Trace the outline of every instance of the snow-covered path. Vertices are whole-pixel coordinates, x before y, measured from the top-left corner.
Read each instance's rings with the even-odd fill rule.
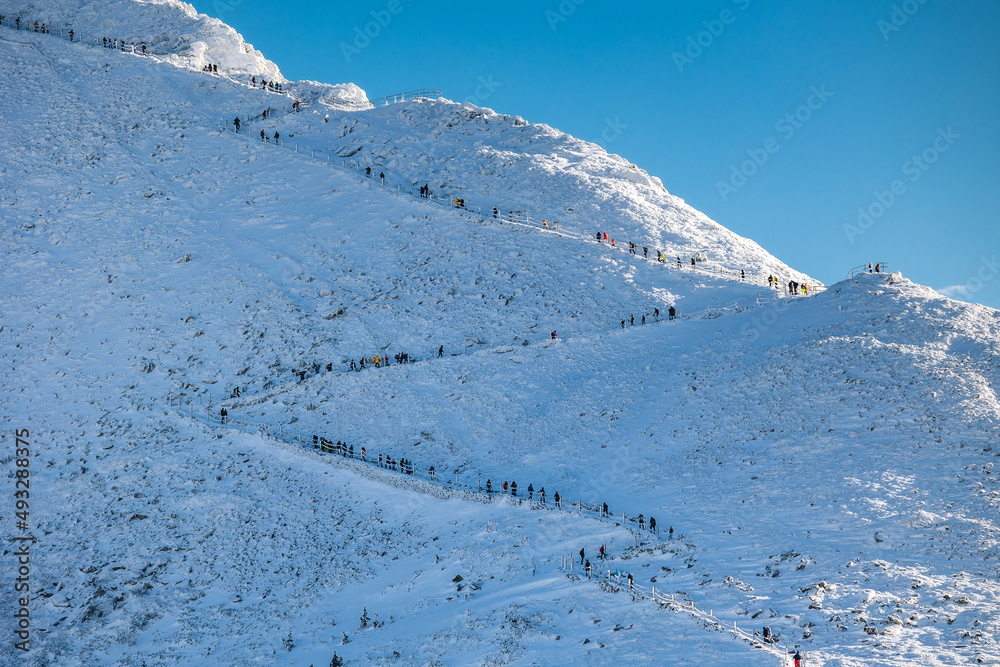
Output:
[[[184,67],[0,27],[0,81],[0,248],[4,262],[0,404],[9,424],[33,432],[35,643],[27,664],[328,664],[335,650],[354,664],[774,664],[773,657],[681,617],[568,578],[558,569],[562,556],[605,544],[637,584],[675,595],[751,630],[769,624],[786,644],[808,649],[812,665],[998,663],[997,457],[1000,316],[992,310],[952,302],[897,275],[859,276],[808,299],[773,299],[767,287],[660,265],[599,244],[495,224],[394,193],[320,161],[221,133],[217,119],[267,105],[274,95],[190,70],[191,52],[177,50]],[[440,100],[318,115],[320,93],[302,113],[276,117],[272,128],[306,146],[368,159],[401,183],[435,177],[434,186],[477,201],[500,200],[535,210],[563,210],[561,228],[588,238],[599,227],[625,240],[707,254],[718,265],[803,276],[664,193],[652,178],[554,130]],[[635,547],[629,530],[570,512],[537,511],[505,499],[484,503],[437,495],[332,463],[329,456],[193,420],[165,403],[181,394],[250,425],[341,440],[467,479],[514,479],[634,516],[640,512],[678,530],[675,540]],[[672,304],[687,314],[711,307],[722,316],[620,328],[620,319]],[[411,353],[419,362],[346,373],[351,358]],[[206,45],[205,58],[222,62],[234,39]],[[295,383],[295,373],[320,363],[336,369]],[[381,625],[358,629],[363,608]]]

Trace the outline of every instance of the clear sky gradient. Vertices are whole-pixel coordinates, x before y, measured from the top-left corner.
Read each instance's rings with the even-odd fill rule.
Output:
[[[597,0],[515,0],[499,3],[405,0],[306,1],[248,0],[195,0],[197,10],[225,20],[280,67],[286,78],[357,83],[372,97],[424,87],[441,88],[448,99],[469,101],[598,142],[662,179],[667,189],[735,232],[753,239],[784,261],[830,284],[844,278],[852,266],[884,260],[907,277],[960,299],[1000,308],[1000,19],[1000,3],[984,0],[855,0],[832,3],[748,0],[675,1],[616,3]]]

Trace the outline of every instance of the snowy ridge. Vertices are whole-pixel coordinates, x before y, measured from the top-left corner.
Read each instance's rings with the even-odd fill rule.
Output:
[[[4,0],[3,12],[11,22],[19,17],[24,21],[45,23],[54,28],[71,29],[89,43],[106,37],[127,43],[146,44],[149,48],[170,54],[168,60],[177,66],[199,70],[210,63],[233,73],[262,76],[278,81],[284,81],[277,66],[250,45],[232,28],[219,20],[197,12],[191,4],[175,0]]]
[[[696,254],[707,255],[709,260],[767,275],[772,273],[819,286],[818,282],[776,260],[753,241],[739,237],[667,192],[660,180],[598,146],[566,135],[552,128],[466,104],[441,100],[420,100],[378,108],[361,114],[306,107],[301,114],[287,115],[265,125],[309,149],[328,152],[372,168],[415,191],[427,182],[433,195],[449,199],[464,198],[488,209],[495,205],[505,211],[526,211],[534,218],[552,220],[562,228],[592,239],[598,230],[620,240],[625,239],[687,259]]]
[[[774,629],[784,646],[808,650],[811,666],[1000,663],[1000,494],[996,464],[1000,434],[1000,312],[949,300],[898,275],[859,275],[805,299],[775,299],[767,284],[660,266],[602,245],[496,224],[390,192],[373,181],[221,130],[219,118],[292,103],[292,98],[177,65],[2,27],[0,66],[21,76],[0,78],[0,239],[7,289],[0,317],[1,405],[9,424],[31,431],[32,593],[32,665],[329,664],[334,651],[350,664],[776,664],[775,658],[713,628],[580,582],[560,569],[563,556],[608,545],[610,567],[634,575],[636,584],[711,611],[726,628]],[[561,227],[588,237],[600,228],[627,241],[707,253],[711,262],[793,280],[798,273],[678,203],[638,171],[564,134],[446,101],[405,103],[363,112],[327,110],[318,93],[299,114],[276,115],[267,133],[371,161],[397,185],[428,183],[472,200],[520,202],[538,216],[556,209]],[[676,537],[639,546],[628,529],[570,512],[542,512],[504,498],[485,504],[333,464],[330,456],[190,418],[221,406],[249,429],[322,435],[465,479],[512,479],[629,515],[651,514]],[[640,325],[641,317],[674,304],[686,314],[709,308],[722,316]],[[406,352],[417,362],[350,373],[350,360]],[[8,453],[0,462],[9,482],[17,465]],[[335,372],[296,378],[319,363]],[[191,404],[179,411],[166,403],[180,395]],[[2,585],[14,583],[7,559]]]

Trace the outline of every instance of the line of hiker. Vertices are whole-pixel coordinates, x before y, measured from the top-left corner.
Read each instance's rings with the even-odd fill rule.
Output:
[[[530,217],[523,211],[510,210],[506,214],[496,206],[490,208],[492,218],[500,222],[508,221],[523,224],[530,224]],[[672,264],[663,250],[654,249],[655,258],[650,258],[650,247],[641,245],[643,258],[652,259],[664,265]],[[594,237],[598,243],[608,245],[613,248],[618,248],[615,238],[609,236],[607,232],[597,231]],[[746,269],[724,270],[714,269],[714,272],[733,277],[740,281],[746,281]],[[451,207],[464,210],[473,209],[464,197],[454,197],[446,201]],[[693,269],[699,269],[698,262],[707,262],[707,258],[701,252],[691,256],[689,266]],[[426,181],[419,189],[419,197],[425,199],[433,199],[429,185]],[[627,249],[630,254],[638,256],[639,244],[627,241]],[[543,219],[541,227],[545,229],[558,229],[557,222],[550,225],[547,219]],[[373,178],[374,172],[372,166],[366,166],[364,170],[366,178]],[[677,268],[683,268],[685,264],[679,256],[675,256]],[[262,129],[260,133],[262,142],[268,143],[270,140]],[[383,170],[378,175],[381,185],[385,185],[385,174]],[[296,100],[292,104],[293,111],[297,111],[300,103]],[[237,132],[241,131],[238,119],[234,123]],[[774,278],[769,276],[768,282],[772,285]],[[262,118],[266,118],[266,111]]]
[[[260,89],[278,93],[283,93],[282,83],[263,79],[261,76],[260,81]],[[258,80],[256,75],[251,75],[249,83],[251,87],[256,88],[258,87]],[[299,111],[299,103],[296,101],[293,106],[293,111]]]
[[[376,368],[387,367],[391,365],[388,354],[377,354],[370,358],[361,357],[357,363],[352,358],[348,369],[352,372],[365,370],[367,368],[372,366]],[[412,362],[408,353],[396,353],[393,358],[398,366]]]
[[[335,441],[322,436],[312,435],[313,448],[323,453],[337,454],[345,458],[358,459],[363,462],[373,464],[381,468],[413,476],[416,470],[413,461],[404,458],[394,459],[387,454],[378,453],[377,461],[374,456],[369,460],[366,446],[362,445],[356,455],[354,445],[339,440]],[[435,478],[433,465],[429,470],[431,479]]]
[[[660,312],[659,307],[655,307],[652,313],[643,314],[638,324],[643,325],[647,324],[647,316],[653,317],[654,323],[659,322]],[[630,326],[636,326],[636,320],[634,314],[632,314],[626,319],[622,319],[620,323],[621,328],[625,329],[627,324]],[[668,319],[672,321],[676,319],[678,315],[678,312],[673,304],[667,310]]]
[[[619,247],[614,237],[609,237],[608,233],[599,231],[595,233],[595,238],[598,243],[608,245],[613,248],[618,249]],[[698,262],[704,262],[708,260],[703,254],[697,253],[691,257],[689,266],[693,269],[698,269]],[[668,259],[666,253],[658,249],[654,249],[655,256],[654,257],[655,261],[664,265],[668,264]],[[640,245],[633,242],[627,242],[627,250],[630,254],[638,256]],[[746,281],[746,273],[745,269],[734,270],[733,274],[739,281]],[[650,248],[647,246],[641,246],[642,254],[645,259],[650,259]],[[682,260],[680,256],[676,256],[676,268],[683,268],[685,264]],[[674,264],[671,260],[670,264]]]
[[[132,42],[129,49],[129,44],[123,40],[104,37],[102,40],[102,44],[104,48],[119,50],[123,52],[127,52],[130,50],[132,54],[138,54],[136,43]],[[141,44],[141,54],[146,56],[146,48],[145,44]],[[69,34],[70,38],[70,41],[73,41],[73,31],[71,30]]]
[[[207,64],[203,66],[201,71],[214,74],[218,74],[218,64]]]
[[[51,26],[44,23],[40,23],[37,19],[32,24],[30,20],[31,19],[23,21],[25,31],[31,32],[33,27],[33,33],[47,34],[51,34]],[[13,24],[16,30],[21,30],[22,21],[20,17],[15,17]],[[0,25],[3,25],[3,22],[6,17],[1,15],[0,16]],[[12,24],[8,21],[7,26]]]
[[[23,23],[25,31],[49,35],[53,34],[51,24],[41,23],[36,19],[33,23],[29,20],[22,21],[21,17],[16,17],[12,22],[4,15],[0,15],[0,24],[20,30]],[[146,55],[147,51],[144,43],[139,44],[121,39],[103,37],[100,43],[103,47],[137,54]],[[60,31],[59,35],[68,38],[69,42],[82,41],[82,37],[78,40],[74,28],[64,31]]]
[[[371,357],[362,357],[357,360],[351,359],[345,364],[349,364],[345,370],[351,372],[359,372],[372,367],[377,368],[388,367],[392,364],[388,353],[379,353]],[[334,369],[334,362],[323,364],[314,362],[306,368],[293,371],[297,378],[297,383],[303,382],[308,378],[318,375],[325,370],[326,373],[332,373]],[[390,357],[399,366],[415,362],[409,353],[399,352]],[[443,345],[438,348],[436,356],[441,358],[444,353]]]
[[[422,470],[411,460],[403,458],[397,459],[383,452],[369,458],[367,448],[363,444],[357,451],[353,444],[314,434],[310,437],[313,449],[325,454],[334,454],[412,476],[420,474]],[[636,525],[640,534],[648,530],[659,539],[656,519],[652,517],[647,518],[641,513],[636,517],[630,517],[623,513],[613,517],[607,502],[587,503],[581,501],[569,502],[557,491],[552,494],[552,508],[563,510],[567,509],[563,504],[568,504],[570,509],[577,508],[580,512],[587,511],[602,520],[621,520],[623,526],[633,531]],[[475,487],[469,487],[491,498],[495,493],[513,498],[518,503],[527,502],[536,509],[550,506],[545,486],[536,487],[530,482],[526,488],[518,486],[517,482],[504,480],[495,490],[491,478],[487,478],[484,485],[481,476]],[[436,467],[431,465],[422,473],[432,483],[452,485],[451,479],[438,481]],[[221,405],[219,415],[221,425],[227,425],[229,415],[226,407]],[[603,545],[597,552],[601,558],[608,556]],[[672,526],[668,530],[668,539],[672,540],[674,530]],[[231,391],[231,397],[239,396],[238,388]],[[584,556],[584,550],[580,549],[581,560]],[[460,486],[457,475],[454,484]],[[315,364],[314,370],[319,371],[319,365]],[[327,370],[331,370],[332,364],[327,364]],[[443,348],[439,348],[439,355],[443,352]]]
[[[785,287],[787,288],[787,293],[791,296],[801,295],[805,296],[809,294],[809,287],[808,283],[800,283],[791,279]],[[777,290],[782,289],[782,284],[780,279],[772,275],[768,275],[768,285]]]

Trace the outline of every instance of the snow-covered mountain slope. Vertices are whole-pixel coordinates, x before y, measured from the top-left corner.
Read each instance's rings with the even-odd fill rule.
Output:
[[[54,30],[74,30],[76,39],[90,44],[104,38],[142,45],[162,55],[175,65],[199,70],[207,64],[215,64],[221,69],[242,74],[263,76],[271,80],[283,80],[278,67],[250,45],[231,27],[219,20],[197,12],[192,5],[178,0],[3,0],[2,11],[12,23],[16,18],[50,26]]]
[[[414,102],[354,113],[327,109],[318,93],[295,115],[289,98],[176,65],[2,27],[0,66],[21,76],[0,78],[0,231],[4,263],[2,412],[10,426],[32,432],[33,641],[27,664],[329,664],[334,651],[354,664],[775,664],[777,659],[689,618],[560,572],[561,557],[607,544],[614,558],[602,563],[750,629],[767,624],[820,665],[997,663],[997,566],[998,312],[950,301],[897,275],[864,275],[806,299],[778,299],[758,273],[802,276],[633,175],[598,150],[551,130],[445,102]],[[677,530],[672,541],[588,517],[455,492],[287,443],[319,433],[467,480],[513,480],[636,516],[640,511]],[[565,229],[620,231],[619,242],[662,244],[670,255],[703,251],[719,266],[750,269],[747,282],[655,262],[587,241],[486,220],[415,198],[398,189],[427,181],[488,205],[493,197],[542,211],[572,207],[581,217],[558,216]],[[269,107],[281,110],[253,127],[287,137],[284,149],[220,129],[218,120]],[[370,157],[390,182],[385,186],[311,156],[313,148]],[[410,353],[415,363],[351,373],[350,359]],[[1,463],[13,490],[13,443]],[[10,552],[4,555],[3,586],[13,586]],[[662,321],[671,303],[692,317]],[[324,371],[298,383],[296,373],[318,364]],[[358,627],[365,608],[379,626]],[[232,422],[218,425],[220,401]],[[0,513],[13,526],[10,503]]]
[[[415,192],[426,183],[434,196],[452,199],[457,197],[488,212],[495,206],[502,212],[520,211],[591,239],[598,230],[621,242],[630,241],[649,247],[653,257],[657,249],[687,260],[697,252],[716,262],[765,276],[771,273],[818,285],[806,275],[790,269],[751,240],[737,236],[667,191],[659,180],[619,156],[542,124],[530,124],[520,118],[495,113],[491,110],[441,99],[385,106],[363,113],[329,110],[320,103],[264,124],[306,149],[318,151],[388,176],[389,183]]]

